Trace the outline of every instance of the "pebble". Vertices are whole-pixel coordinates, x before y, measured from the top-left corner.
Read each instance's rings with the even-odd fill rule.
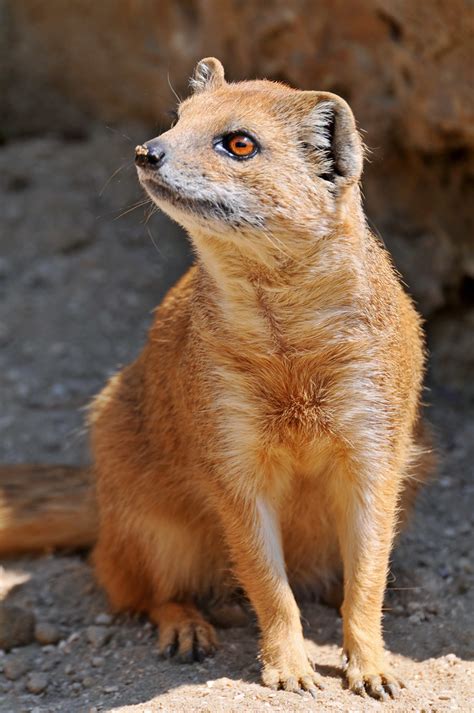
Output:
[[[34,637],[35,618],[32,612],[26,609],[16,606],[0,604],[0,649],[9,650],[15,647],[25,646],[33,641]]]
[[[59,629],[54,625],[50,623],[46,622],[39,622],[36,626],[34,632],[35,638],[38,643],[42,645],[49,645],[57,643],[60,640],[61,636]]]
[[[27,679],[26,686],[27,690],[31,693],[37,695],[43,692],[47,688],[48,684],[48,677],[43,673],[38,672],[34,672],[29,675]]]
[[[106,628],[102,626],[89,626],[86,630],[86,637],[89,643],[98,648],[104,645],[109,640],[111,636],[111,632]]]
[[[103,688],[103,692],[107,694],[118,692],[118,686],[106,686]]]
[[[96,656],[91,659],[92,666],[94,667],[98,667],[102,666],[104,662],[104,658]]]
[[[12,657],[7,660],[4,665],[4,674],[7,679],[12,680],[16,680],[23,676],[28,670],[28,665],[24,659],[19,657]]]
[[[99,625],[108,626],[112,623],[113,619],[114,618],[110,615],[106,613],[99,613],[95,618],[95,624]]]

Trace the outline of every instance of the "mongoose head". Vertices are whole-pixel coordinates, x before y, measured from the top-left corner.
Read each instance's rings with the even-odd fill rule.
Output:
[[[230,241],[264,259],[280,245],[291,252],[292,243],[331,233],[349,205],[359,205],[358,187],[363,161],[362,145],[351,110],[343,99],[329,92],[301,91],[267,80],[226,83],[222,64],[215,57],[199,61],[191,82],[193,94],[178,106],[178,121],[170,130],[136,148],[136,162],[140,181],[155,203],[190,232],[192,238],[199,243],[199,236],[211,234],[221,240]],[[270,239],[262,241],[262,233]]]

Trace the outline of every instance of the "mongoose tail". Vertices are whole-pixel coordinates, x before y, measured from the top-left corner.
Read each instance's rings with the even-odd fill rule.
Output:
[[[36,553],[57,549],[77,549],[90,547],[95,543],[97,535],[97,514],[93,484],[90,472],[87,468],[64,466],[26,464],[0,466],[0,556],[11,556],[26,553]]]

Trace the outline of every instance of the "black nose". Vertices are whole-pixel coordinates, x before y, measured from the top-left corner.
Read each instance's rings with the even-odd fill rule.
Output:
[[[166,157],[166,152],[162,143],[157,140],[153,140],[143,145],[138,145],[135,150],[135,162],[138,166],[156,169],[160,168]]]

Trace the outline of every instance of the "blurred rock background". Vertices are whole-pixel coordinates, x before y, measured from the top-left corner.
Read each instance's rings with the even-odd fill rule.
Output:
[[[187,80],[197,59],[214,54],[223,61],[229,80],[264,76],[306,89],[323,89],[337,92],[350,102],[371,152],[364,176],[365,207],[372,227],[382,235],[426,320],[433,352],[431,382],[435,396],[472,407],[472,369],[474,282],[473,192],[474,176],[473,8],[467,0],[268,0],[264,3],[225,0],[0,0],[0,385],[2,394],[0,460],[77,462],[87,457],[82,433],[83,409],[111,372],[134,356],[142,343],[152,309],[192,259],[184,236],[164,216],[151,214],[137,185],[132,162],[134,144],[155,135],[169,124],[168,112],[187,91]]]

